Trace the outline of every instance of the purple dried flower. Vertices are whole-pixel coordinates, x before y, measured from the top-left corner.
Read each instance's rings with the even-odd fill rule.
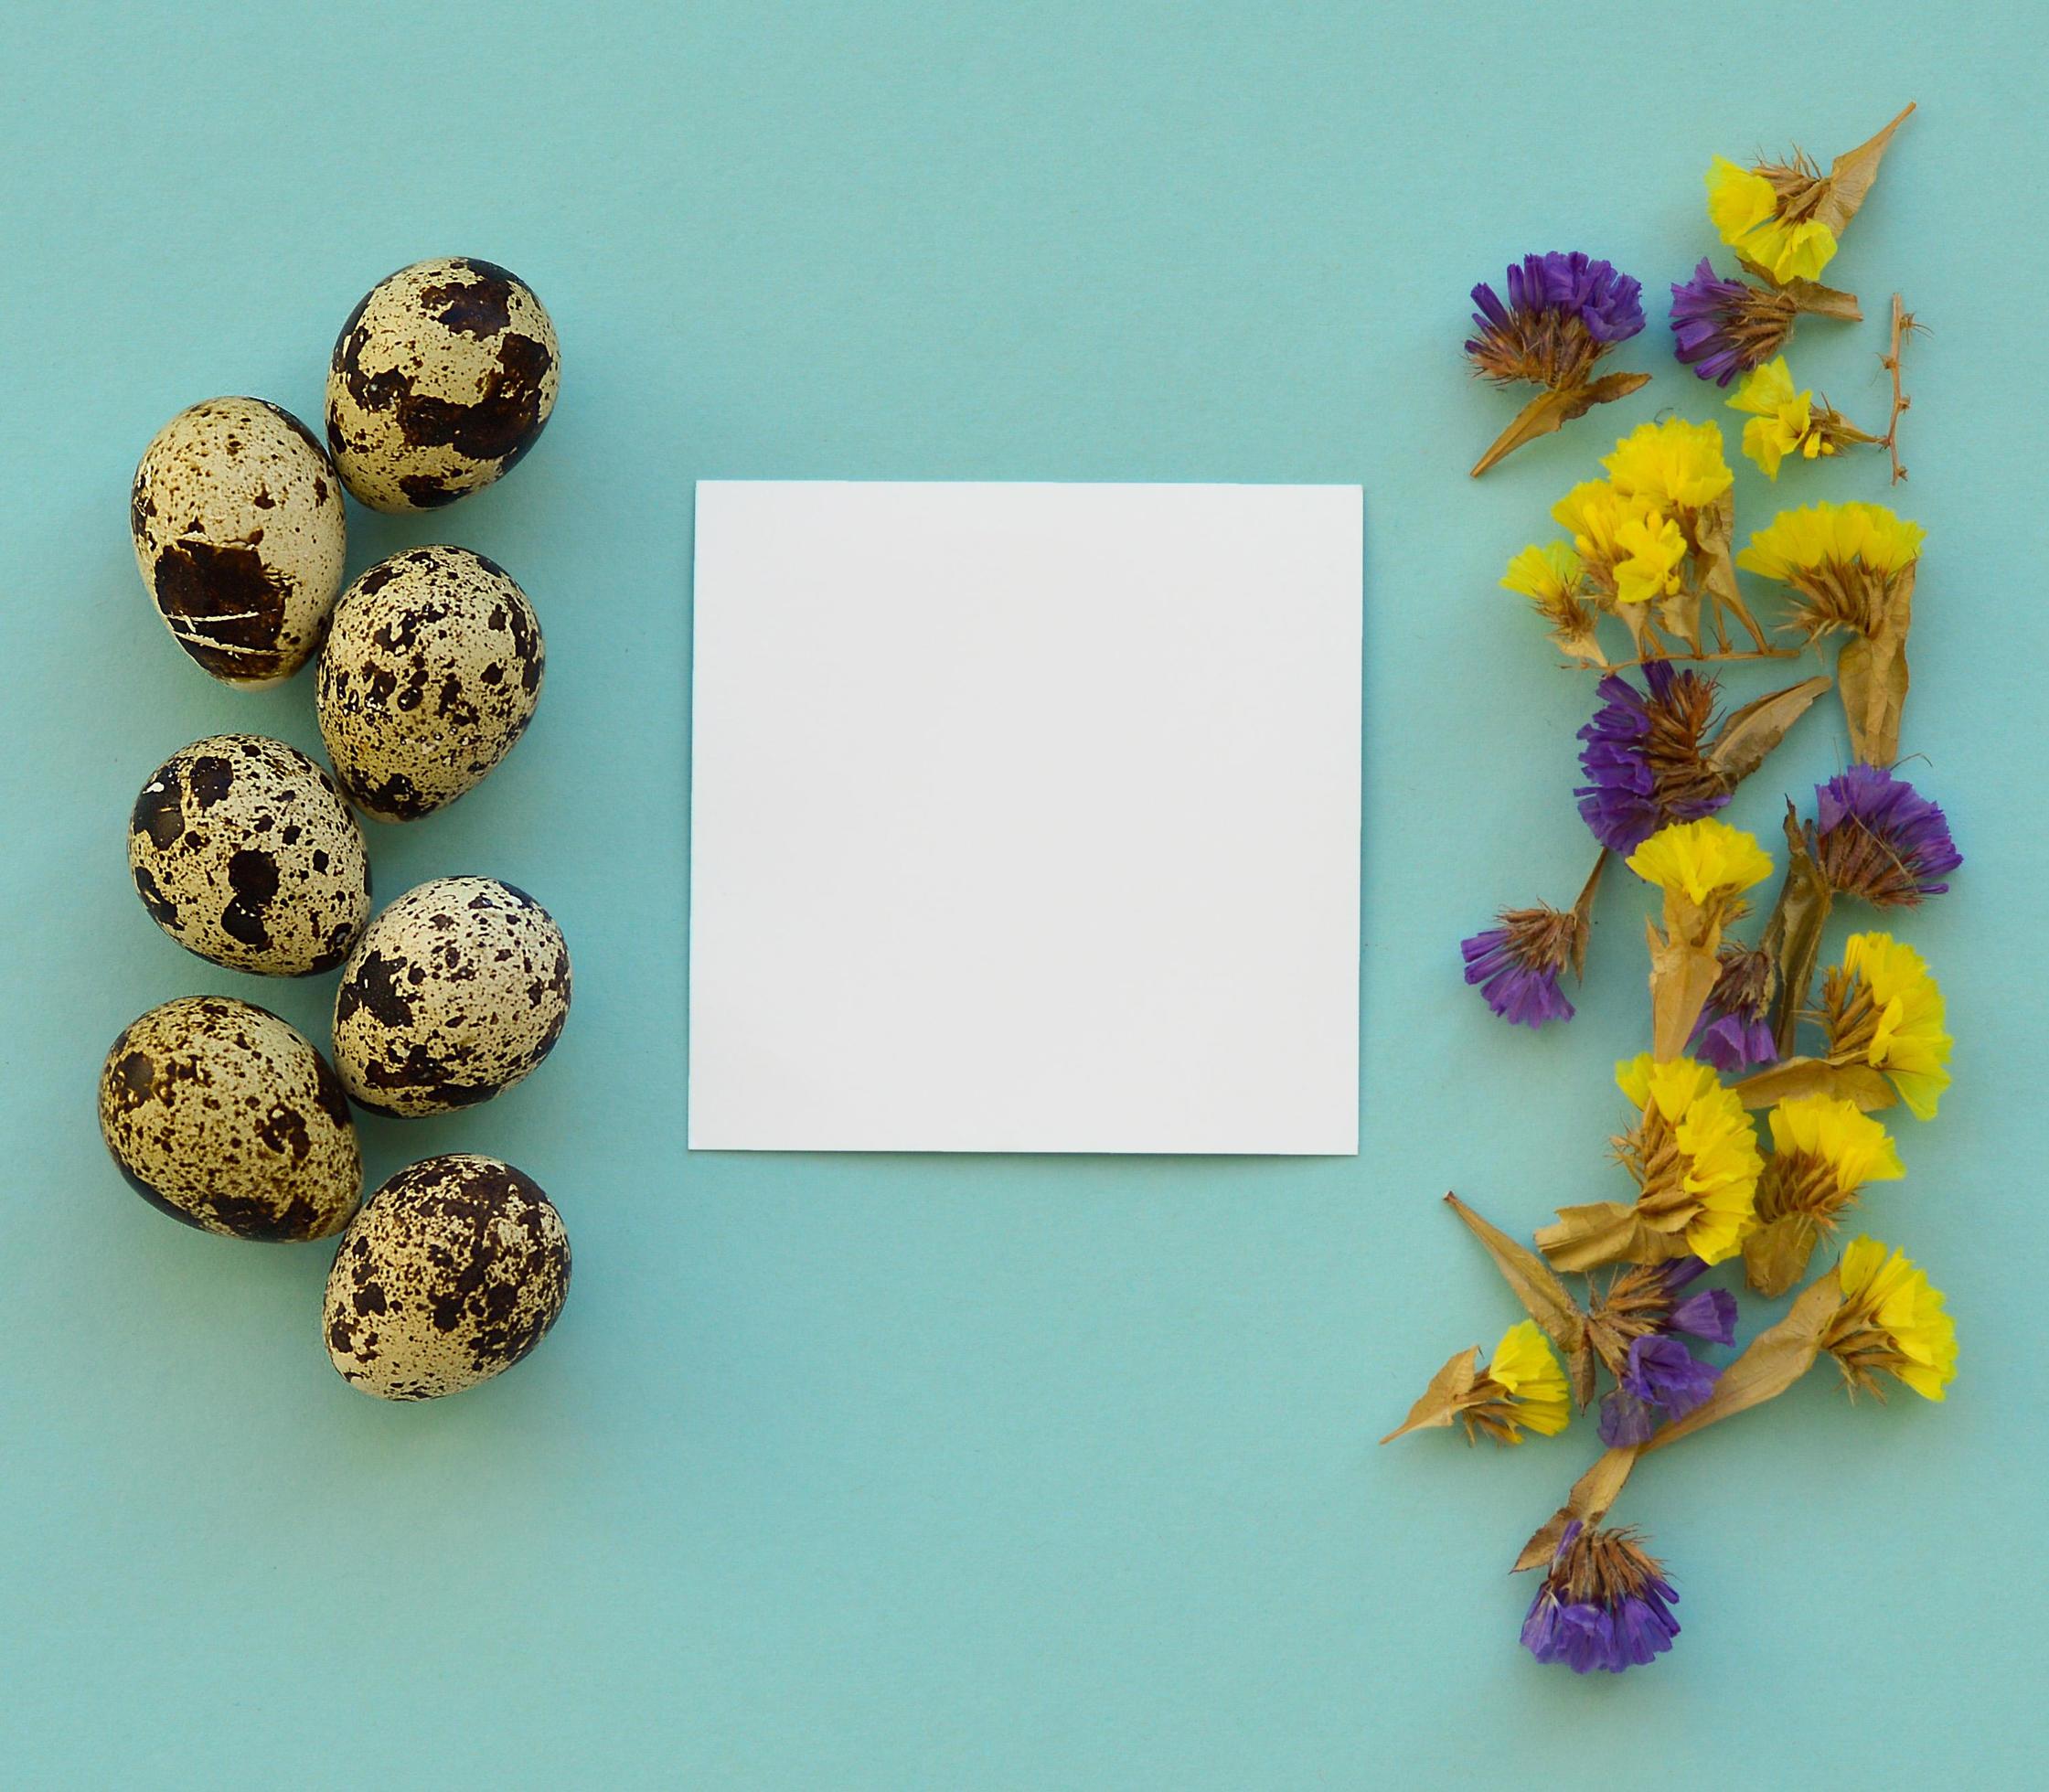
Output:
[[[1778,1051],[1767,1016],[1777,984],[1777,967],[1771,953],[1732,942],[1721,947],[1721,973],[1694,1026],[1688,1050],[1693,1057],[1727,1075],[1739,1075],[1755,1067],[1777,1061]]]
[[[1602,705],[1580,731],[1582,769],[1590,782],[1575,790],[1580,812],[1601,844],[1620,855],[1631,854],[1653,833],[1671,822],[1698,819],[1728,804],[1730,782],[1709,765],[1702,743],[1713,722],[1718,684],[1711,675],[1675,670],[1667,661],[1652,661],[1643,668],[1647,689],[1640,691],[1617,673],[1603,677],[1596,688]]]
[[[1667,1651],[1681,1627],[1669,1607],[1679,1600],[1659,1563],[1643,1551],[1634,1532],[1620,1529],[1608,1531],[1575,1520],[1568,1524],[1522,1627],[1521,1642],[1541,1662],[1563,1662],[1580,1674],[1598,1669],[1617,1674]]]
[[[1682,1417],[1706,1400],[1713,1391],[1719,1371],[1700,1361],[1679,1339],[1668,1335],[1640,1338],[1633,1341],[1622,1384],[1636,1398],[1664,1409],[1673,1419]]]
[[[1949,888],[1941,879],[1962,864],[1941,807],[1883,768],[1859,763],[1817,788],[1818,819],[1811,832],[1810,848],[1831,891],[1859,897],[1881,908],[1912,906]]]
[[[1712,1389],[1718,1371],[1695,1360],[1676,1334],[1684,1333],[1723,1345],[1733,1342],[1737,1310],[1734,1296],[1724,1289],[1706,1290],[1681,1296],[1681,1292],[1708,1268],[1702,1259],[1688,1257],[1624,1272],[1608,1288],[1592,1316],[1600,1332],[1596,1344],[1617,1376],[1617,1385],[1603,1395],[1598,1428],[1603,1444],[1612,1446],[1646,1443],[1666,1418],[1683,1416]]]
[[[1531,255],[1506,270],[1506,304],[1486,282],[1471,289],[1477,334],[1464,347],[1480,375],[1500,382],[1528,381],[1560,390],[1583,385],[1595,363],[1612,347],[1644,328],[1639,283],[1583,252]]]
[[[1570,1020],[1575,1010],[1559,987],[1560,976],[1584,945],[1574,914],[1541,905],[1532,909],[1504,911],[1499,917],[1499,924],[1461,943],[1467,983],[1480,986],[1491,1011],[1510,1022],[1538,1028],[1552,1020]]]
[[[1741,281],[1717,278],[1708,259],[1702,258],[1689,282],[1672,284],[1670,318],[1676,358],[1691,367],[1698,377],[1726,388],[1736,375],[1771,358],[1790,335],[1795,307],[1780,294],[1767,293]]]

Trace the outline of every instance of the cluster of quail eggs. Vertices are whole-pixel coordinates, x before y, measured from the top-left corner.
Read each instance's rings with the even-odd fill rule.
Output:
[[[524,891],[486,877],[446,877],[416,886],[374,914],[362,816],[406,823],[461,798],[513,749],[536,711],[545,667],[541,631],[530,602],[506,570],[464,547],[426,546],[392,554],[344,589],[345,492],[380,512],[434,509],[493,482],[528,453],[546,424],[559,388],[559,350],[549,315],[526,283],[491,262],[454,257],[411,265],[375,285],[344,324],[328,368],[325,443],[290,412],[256,398],[217,398],[181,411],[148,443],[134,476],[130,520],[141,577],[171,635],[197,664],[223,683],[251,688],[288,680],[317,655],[315,703],[331,772],[285,742],[249,733],[216,734],[176,752],[145,780],[130,817],[128,860],[142,903],[171,939],[210,963],[269,977],[338,972],[330,1056],[263,1007],[227,997],[187,997],[155,1007],[123,1029],[103,1064],[98,1106],[112,1157],[144,1199],[189,1226],[252,1241],[340,1237],[322,1317],[329,1358],[352,1386],[390,1400],[454,1393],[498,1373],[533,1349],[562,1308],[571,1261],[561,1217],[538,1184],[509,1164],[471,1154],[429,1157],[395,1174],[367,1200],[352,1105],[387,1116],[441,1115],[487,1101],[531,1073],[555,1045],[571,1007],[571,965],[560,928]]]

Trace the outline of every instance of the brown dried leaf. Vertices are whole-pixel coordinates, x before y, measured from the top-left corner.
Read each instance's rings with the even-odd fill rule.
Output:
[[[1735,785],[1756,770],[1790,728],[1832,682],[1825,676],[1818,676],[1754,700],[1728,715],[1705,751],[1709,766]]]
[[[1734,489],[1723,493],[1715,505],[1698,513],[1694,533],[1700,559],[1702,589],[1720,611],[1734,616],[1745,629],[1759,650],[1766,650],[1770,644],[1744,600],[1737,580],[1732,542],[1734,530]]]
[[[1755,1072],[1730,1086],[1749,1109],[1766,1108],[1802,1095],[1820,1093],[1851,1101],[1865,1113],[1879,1111],[1895,1105],[1898,1097],[1889,1080],[1867,1063],[1834,1064],[1810,1057],[1795,1056]]]
[[[1555,1267],[1574,1273],[1619,1263],[1653,1264],[1688,1255],[1690,1251],[1682,1231],[1667,1232],[1650,1224],[1634,1204],[1600,1202],[1560,1207],[1557,1222],[1537,1231],[1535,1243]]]
[[[1905,652],[1917,562],[1909,562],[1898,574],[1878,627],[1870,636],[1852,636],[1839,654],[1837,678],[1850,731],[1853,755],[1862,763],[1889,768],[1897,759],[1901,718],[1910,682]]]
[[[1820,954],[1822,933],[1832,906],[1833,895],[1813,856],[1793,805],[1788,801],[1783,827],[1789,857],[1768,943],[1776,945],[1778,983],[1775,1042],[1782,1059],[1792,1055],[1798,1019],[1806,1008],[1814,968]]]
[[[1840,321],[1853,323],[1863,321],[1861,304],[1854,293],[1796,277],[1780,283],[1780,290],[1792,301],[1798,313],[1824,316]]]
[[[1585,1340],[1585,1314],[1559,1277],[1541,1257],[1496,1227],[1450,1192],[1444,1199],[1483,1245],[1525,1310],[1566,1355],[1579,1404],[1584,1408],[1592,1395],[1593,1355]],[[1578,1358],[1585,1361],[1583,1392]]]
[[[1709,1399],[1683,1417],[1659,1430],[1640,1449],[1645,1453],[1660,1449],[1707,1426],[1776,1397],[1792,1385],[1815,1362],[1823,1333],[1843,1302],[1836,1270],[1831,1269],[1803,1291],[1781,1321],[1755,1338],[1746,1349],[1723,1371]]]
[[[1651,377],[1647,373],[1612,373],[1577,389],[1542,392],[1522,409],[1471,470],[1471,476],[1478,477],[1515,450],[1556,431],[1600,403],[1617,400],[1640,389]]]
[[[1450,1425],[1455,1421],[1465,1395],[1469,1393],[1477,1378],[1479,1347],[1475,1346],[1456,1354],[1435,1374],[1423,1395],[1415,1402],[1403,1424],[1380,1440],[1382,1445],[1416,1429]]]
[[[1519,1555],[1510,1572],[1519,1573],[1549,1563],[1568,1524],[1576,1519],[1595,1523],[1612,1509],[1640,1453],[1634,1445],[1609,1448],[1574,1484],[1564,1505],[1532,1535]]]
[[[1702,944],[1683,937],[1668,912],[1668,931],[1662,935],[1648,919],[1646,928],[1650,964],[1649,982],[1652,1009],[1653,1057],[1661,1063],[1683,1056],[1692,1028],[1721,975],[1718,955],[1719,929],[1712,929]]]
[[[1793,1213],[1767,1222],[1744,1239],[1742,1248],[1746,1277],[1752,1289],[1773,1299],[1789,1291],[1803,1276],[1820,1233],[1814,1219],[1806,1213]]]
[[[1869,141],[1835,157],[1814,215],[1840,238],[1868,194],[1892,136],[1916,107],[1913,102]]]

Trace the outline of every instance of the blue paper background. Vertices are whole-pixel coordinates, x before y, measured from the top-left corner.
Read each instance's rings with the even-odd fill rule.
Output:
[[[0,1776],[14,1785],[1310,1786],[2032,1783],[2043,1632],[2039,965],[2042,720],[2042,35],[2033,9],[1006,4],[12,7],[0,29],[0,571],[5,1198],[0,1200]],[[1589,854],[1569,798],[1587,690],[1492,581],[1621,426],[1720,403],[1667,358],[1661,287],[1710,249],[1699,176],[1711,152],[1846,147],[1918,99],[1831,276],[1862,292],[1873,323],[1803,329],[1794,366],[1855,418],[1883,417],[1879,315],[1897,284],[1935,327],[1914,350],[1904,505],[1930,527],[1905,742],[1970,857],[1952,895],[1908,925],[1949,993],[1958,1085],[1868,1213],[1950,1293],[1964,1360],[1948,1405],[1846,1403],[1828,1376],[1644,1470],[1622,1513],[1650,1527],[1685,1595],[1677,1653],[1618,1682],[1537,1669],[1513,1643],[1529,1587],[1501,1571],[1593,1451],[1591,1427],[1506,1453],[1435,1435],[1373,1447],[1441,1359],[1513,1318],[1510,1298],[1435,1198],[1450,1184],[1512,1227],[1614,1188],[1610,1061],[1645,1039],[1638,890],[1606,891],[1580,1019],[1511,1037],[1457,983],[1456,941],[1499,903],[1571,900]],[[697,475],[1362,481],[1369,497],[1363,1151],[1343,1162],[685,1157],[687,583]],[[567,384],[544,443],[507,482],[448,513],[397,522],[352,512],[351,570],[417,540],[470,542],[513,568],[543,613],[551,665],[539,722],[506,767],[453,812],[372,837],[380,895],[438,873],[503,874],[554,909],[576,951],[577,1011],[546,1072],[492,1106],[443,1121],[365,1124],[372,1175],[454,1147],[509,1157],[557,1195],[577,1247],[575,1292],[553,1339],[516,1374],[452,1403],[394,1408],[347,1390],[316,1336],[325,1248],[238,1245],[176,1228],[126,1193],[94,1136],[91,1081],[108,1040],[145,1006],[197,989],[255,997],[317,1034],[328,991],[212,970],[151,927],[124,876],[123,818],[148,769],[193,736],[245,726],[315,747],[309,678],[257,697],[215,687],[177,654],[136,583],[124,488],[143,443],[181,404],[250,390],[315,417],[332,335],[366,285],[405,261],[478,252],[530,278],[560,324]],[[1654,324],[1617,363],[1658,372],[1646,392],[1470,483],[1464,470],[1512,408],[1461,371],[1465,289],[1523,250],[1582,245],[1643,277]],[[1781,793],[1839,768],[1845,740],[1825,707],[1730,813],[1771,841]],[[1788,472],[1783,499],[1886,496],[1879,460]],[[1746,465],[1737,490],[1745,533],[1774,496]]]

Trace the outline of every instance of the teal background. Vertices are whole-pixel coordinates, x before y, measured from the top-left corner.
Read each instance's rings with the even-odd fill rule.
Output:
[[[702,3],[690,6],[11,6],[0,29],[0,701],[5,731],[0,1353],[0,1776],[14,1786],[1275,1787],[2039,1783],[2044,1410],[2036,1341],[2044,1238],[2036,925],[2044,880],[2041,314],[2044,36],[2026,6],[1654,7]],[[690,482],[701,476],[1361,481],[1368,515],[1363,1151],[1325,1161],[686,1156],[684,887]],[[1951,895],[1905,924],[1948,991],[1957,1086],[1867,1215],[1949,1291],[1964,1359],[1948,1404],[1846,1403],[1829,1375],[1644,1468],[1619,1515],[1649,1527],[1683,1592],[1684,1637],[1649,1671],[1581,1683],[1514,1646],[1529,1589],[1505,1564],[1594,1452],[1591,1425],[1507,1452],[1435,1434],[1373,1446],[1450,1350],[1497,1337],[1517,1310],[1437,1199],[1449,1185],[1516,1230],[1615,1187],[1611,1061],[1646,1040],[1638,889],[1611,880],[1577,1022],[1511,1036],[1458,984],[1456,943],[1500,903],[1571,900],[1590,852],[1569,795],[1589,692],[1493,581],[1619,430],[1670,408],[1739,421],[1668,358],[1662,289],[1710,249],[1700,176],[1712,152],[1846,147],[1918,100],[1830,276],[1862,292],[1872,323],[1805,326],[1793,366],[1856,419],[1883,418],[1879,315],[1897,285],[1934,327],[1913,349],[1904,507],[1929,526],[1905,742],[1970,858]],[[424,1407],[374,1403],[331,1373],[315,1323],[326,1248],[238,1245],[176,1227],[126,1192],[94,1136],[92,1077],[112,1034],[149,1004],[202,989],[259,998],[323,1039],[327,984],[273,984],[205,966],[151,926],[124,876],[123,817],[149,769],[194,736],[247,727],[316,748],[309,678],[253,697],[213,685],[176,651],[134,577],[123,499],[142,444],[182,404],[249,390],[315,419],[334,332],[365,287],[403,261],[454,251],[505,261],[541,292],[565,344],[563,398],[541,446],[500,486],[429,518],[351,517],[351,571],[404,544],[452,538],[512,568],[543,614],[550,669],[538,723],[505,767],[454,811],[371,837],[380,897],[440,873],[507,876],[559,914],[576,954],[576,1012],[546,1071],[495,1104],[443,1121],[364,1123],[371,1176],[449,1148],[506,1156],[555,1193],[577,1250],[567,1316],[534,1360],[485,1390]],[[1513,408],[1460,366],[1466,288],[1525,250],[1586,246],[1643,277],[1653,324],[1617,357],[1653,385],[1473,484],[1465,470]],[[1730,811],[1772,843],[1782,795],[1841,767],[1845,735],[1823,707]],[[1886,496],[1881,459],[1788,472],[1782,499]],[[1745,536],[1775,496],[1745,465],[1737,493]]]

